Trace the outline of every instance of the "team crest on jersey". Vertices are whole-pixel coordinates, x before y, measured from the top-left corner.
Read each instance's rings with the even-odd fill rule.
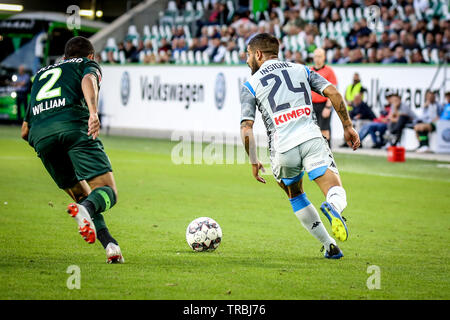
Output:
[[[280,125],[301,117],[308,116],[311,114],[311,108],[309,107],[299,107],[301,108],[291,109],[288,111],[283,113],[273,117],[276,125]]]

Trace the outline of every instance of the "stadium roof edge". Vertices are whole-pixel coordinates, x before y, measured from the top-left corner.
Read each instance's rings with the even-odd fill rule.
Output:
[[[94,46],[96,53],[102,50],[107,38],[113,33],[121,31],[124,32],[125,25],[128,25],[136,15],[142,13],[153,5],[159,2],[163,2],[164,1],[150,0],[144,0],[128,11],[123,14],[117,18],[112,22],[105,28],[90,37],[90,40]]]

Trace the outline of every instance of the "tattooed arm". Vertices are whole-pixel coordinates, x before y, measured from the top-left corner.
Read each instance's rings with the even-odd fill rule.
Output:
[[[245,149],[249,157],[250,161],[252,165],[252,173],[256,180],[262,183],[267,183],[259,174],[259,170],[265,172],[263,165],[259,162],[257,158],[257,154],[256,145],[253,133],[253,125],[254,121],[250,120],[243,120],[241,123],[241,138]]]
[[[253,132],[253,125],[254,121],[250,120],[243,120],[241,123],[241,138],[246,151],[252,164],[256,164],[258,162],[256,150],[256,146],[254,137]]]
[[[328,85],[323,91],[323,95],[329,98],[341,121],[343,125],[344,129],[344,137],[349,147],[352,147],[354,151],[360,146],[360,142],[358,134],[354,128],[347,109],[346,105],[342,96],[333,85]]]

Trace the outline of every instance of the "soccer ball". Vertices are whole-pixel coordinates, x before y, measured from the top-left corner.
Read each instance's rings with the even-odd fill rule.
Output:
[[[206,217],[201,217],[192,221],[188,226],[186,232],[186,238],[187,242],[192,249],[199,252],[209,250],[211,251],[216,249],[220,244],[222,237],[222,231],[218,223],[214,220],[210,218]]]

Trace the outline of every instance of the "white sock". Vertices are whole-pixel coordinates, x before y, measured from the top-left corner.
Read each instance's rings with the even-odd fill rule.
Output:
[[[308,200],[305,193],[304,193],[290,200],[295,214],[300,221],[304,228],[324,245],[327,251],[331,243],[336,245],[335,241],[328,233],[321,220],[317,211],[313,205]]]
[[[326,197],[326,201],[329,203],[341,214],[346,207],[347,206],[346,193],[344,189],[339,186],[335,186],[330,188],[328,192]]]

